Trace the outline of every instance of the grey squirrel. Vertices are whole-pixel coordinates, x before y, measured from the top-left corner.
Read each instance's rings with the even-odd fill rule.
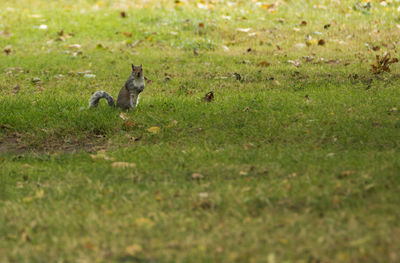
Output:
[[[131,74],[120,91],[115,105],[114,99],[111,95],[104,91],[99,91],[95,92],[89,101],[89,108],[93,107],[97,107],[100,99],[105,98],[109,106],[116,107],[114,106],[124,109],[124,110],[129,109],[134,109],[138,105],[139,97],[140,93],[144,90],[145,84],[145,79],[143,73],[142,65],[138,66],[134,66],[132,63],[132,72]]]

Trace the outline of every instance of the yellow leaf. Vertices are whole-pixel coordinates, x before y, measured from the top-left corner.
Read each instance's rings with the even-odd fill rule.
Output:
[[[175,0],[175,5],[178,6],[182,6],[184,3],[183,2],[179,0]]]
[[[125,252],[130,255],[132,256],[136,256],[135,255],[143,250],[141,246],[137,244],[133,244],[133,245],[126,247]]]
[[[26,197],[22,199],[24,203],[25,202],[29,202],[33,201],[33,197]]]
[[[135,221],[138,226],[147,227],[151,227],[155,224],[154,223],[151,219],[147,218],[139,218]]]
[[[269,9],[275,6],[275,4],[263,4],[262,3],[261,8],[265,9]]]
[[[159,133],[160,129],[160,127],[154,126],[147,129],[147,131],[151,133],[155,134]]]
[[[39,189],[41,190],[36,191],[35,197],[38,198],[42,198],[44,196],[44,192],[43,189]]]

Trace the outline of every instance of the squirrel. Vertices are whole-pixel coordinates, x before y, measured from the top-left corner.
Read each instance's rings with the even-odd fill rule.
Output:
[[[89,108],[93,107],[97,107],[100,99],[105,98],[109,106],[116,107],[114,106],[121,108],[125,110],[129,110],[130,108],[135,109],[139,101],[139,97],[140,93],[144,90],[145,84],[145,79],[143,73],[142,65],[138,66],[134,66],[132,63],[132,72],[131,74],[120,91],[115,105],[114,99],[111,95],[104,91],[99,91],[95,92],[89,101]]]

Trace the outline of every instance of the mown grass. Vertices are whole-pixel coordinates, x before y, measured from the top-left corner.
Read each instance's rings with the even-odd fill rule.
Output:
[[[353,10],[353,1],[284,1],[269,10],[255,1],[216,2],[150,1],[133,3],[121,1],[17,1],[7,1],[0,13],[0,48],[11,45],[11,54],[0,53],[0,262],[379,262],[396,262],[400,261],[399,188],[400,154],[399,69],[397,64],[392,65],[390,73],[375,75],[369,71],[376,55],[388,51],[397,58],[398,2],[385,6],[373,0],[371,10]],[[148,83],[137,109],[126,114],[128,123],[119,116],[121,112],[102,103],[97,109],[87,109],[87,102],[93,92],[104,89],[115,96],[130,73],[130,63],[143,64]],[[136,167],[120,168],[111,166],[116,161],[134,163]],[[209,91],[214,91],[215,101],[207,102],[201,99]],[[299,47],[298,43],[305,44],[307,35],[311,35],[310,46]],[[88,70],[97,77],[86,78],[80,73]],[[148,132],[150,127],[160,127],[159,133]],[[62,28],[64,41],[56,41]],[[40,24],[48,25],[47,31],[38,29]],[[327,43],[322,46],[316,44],[321,38]],[[239,32],[238,28],[250,28],[249,32]],[[203,178],[193,178],[193,173],[200,173]],[[69,48],[73,44],[82,45],[79,49]],[[301,62],[298,68],[289,61]]]

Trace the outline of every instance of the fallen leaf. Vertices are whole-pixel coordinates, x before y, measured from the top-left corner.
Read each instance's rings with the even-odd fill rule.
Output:
[[[31,240],[29,236],[26,231],[23,231],[22,235],[21,236],[22,240],[26,242],[30,242]]]
[[[110,165],[114,168],[131,168],[136,167],[136,164],[135,163],[121,162],[114,162]]]
[[[12,49],[13,48],[9,45],[7,45],[4,49],[3,51],[7,54],[5,55],[9,55],[11,53]]]
[[[126,119],[125,125],[131,128],[134,128],[135,126],[135,122],[127,120]]]
[[[230,51],[229,47],[228,47],[225,45],[220,46],[222,47],[225,52],[226,52]]]
[[[176,6],[182,6],[184,3],[183,2],[179,0],[175,0],[175,2],[174,2]]]
[[[379,51],[380,49],[380,47],[378,46],[373,46],[372,49],[374,51]]]
[[[333,199],[332,197],[332,204],[337,205],[341,202],[340,201],[338,198],[334,197]]]
[[[204,177],[205,176],[199,173],[193,173],[192,175],[192,179],[203,179]]]
[[[204,28],[204,22],[203,24],[202,22],[197,25],[199,26],[197,27]]]
[[[11,33],[7,30],[3,30],[5,31],[0,31],[0,36],[8,37],[13,36],[13,33]]]
[[[40,82],[42,80],[39,78],[32,78],[31,81],[33,84],[36,84]]]
[[[271,65],[269,62],[265,61],[262,61],[256,65],[263,67],[267,67]]]
[[[77,44],[76,44],[69,45],[69,48],[74,49],[80,49],[81,47],[81,45]]]
[[[121,13],[120,11],[120,15],[122,18],[126,18],[127,16],[126,12],[122,11]]]
[[[198,196],[201,198],[208,198],[209,196],[210,195],[206,192],[201,192],[203,193],[199,193]]]
[[[147,131],[151,133],[155,134],[159,133],[160,129],[160,127],[154,126],[147,129]]]
[[[204,101],[211,102],[214,100],[214,95],[213,91],[211,91],[206,94],[205,95],[203,98]]]
[[[345,170],[347,171],[342,171],[341,174],[341,176],[346,177],[344,176],[349,176],[355,174],[356,172],[352,170]]]
[[[307,22],[303,20],[300,25],[301,26],[306,26],[307,24]]]
[[[95,249],[95,247],[89,240],[87,243],[86,241],[85,247],[86,249],[93,250]]]
[[[155,224],[154,223],[151,219],[147,218],[137,218],[135,222],[138,226],[151,227]]]
[[[306,61],[306,62],[310,62],[314,60],[314,57],[312,56],[303,56],[303,59],[307,60]]]
[[[324,46],[326,42],[325,41],[324,39],[320,39],[318,42],[318,45],[323,46]]]
[[[130,32],[122,32],[120,33],[127,37],[132,37],[132,33]]]
[[[12,93],[15,94],[17,94],[20,90],[20,86],[18,85],[16,85],[13,89]]]
[[[333,59],[325,61],[326,64],[339,64],[340,62],[340,60],[336,60]]]
[[[141,252],[143,250],[141,246],[137,244],[133,244],[133,245],[126,247],[125,252],[131,256],[135,256],[136,254]]]
[[[245,32],[246,33],[250,31],[252,29],[250,28],[237,28],[237,31],[241,32]]]
[[[294,60],[296,61],[290,60],[289,60],[286,62],[295,66],[295,67],[299,67],[301,65],[301,61],[298,59]]]
[[[235,72],[233,75],[234,78],[235,76],[236,80],[239,80],[239,82],[242,78],[240,74]]]
[[[371,67],[371,72],[373,72],[373,74],[380,74],[384,72],[390,72],[390,70],[389,66],[394,63],[397,63],[399,59],[395,58],[391,59],[391,56],[389,52],[385,52],[382,56],[382,58],[381,59],[379,55],[376,55],[376,59],[375,64],[372,64]]]
[[[121,112],[119,116],[120,118],[124,120],[128,120],[128,118],[124,112]]]

